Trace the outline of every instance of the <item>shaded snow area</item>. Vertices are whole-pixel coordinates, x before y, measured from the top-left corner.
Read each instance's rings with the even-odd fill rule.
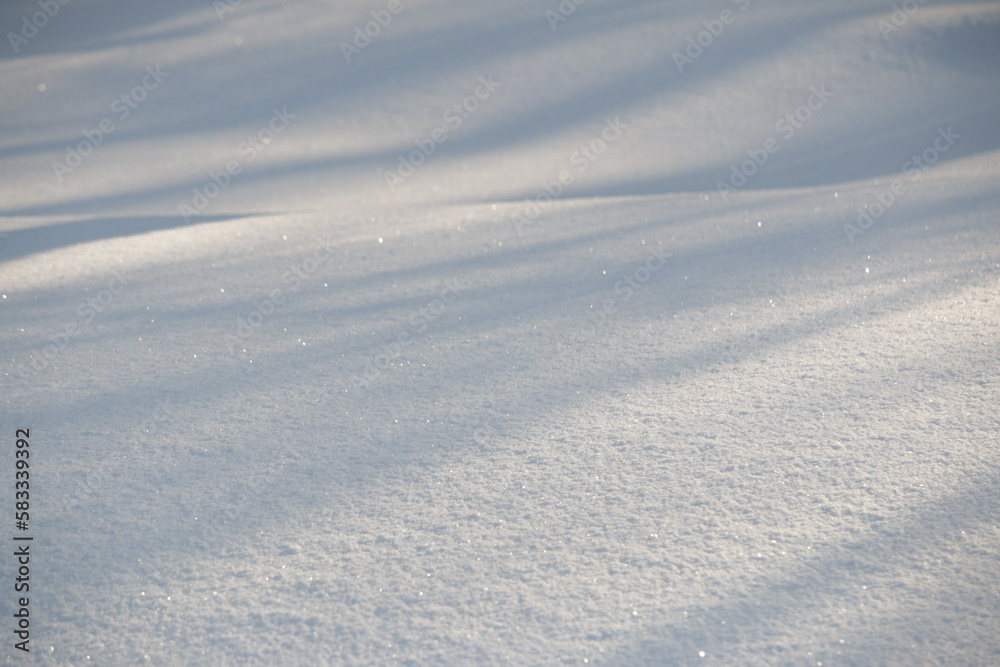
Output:
[[[11,0],[0,4],[0,473],[3,477],[0,655],[7,665],[1000,665],[1000,3],[951,0],[458,0],[194,1]]]

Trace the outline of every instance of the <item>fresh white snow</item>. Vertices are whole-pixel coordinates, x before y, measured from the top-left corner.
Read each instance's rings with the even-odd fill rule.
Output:
[[[1000,2],[772,0],[662,1],[242,0],[115,3],[95,0],[14,1],[0,5],[0,320],[5,546],[0,654],[8,664],[300,665],[555,664],[662,665],[1000,664]],[[31,653],[15,649],[14,429],[31,428]]]

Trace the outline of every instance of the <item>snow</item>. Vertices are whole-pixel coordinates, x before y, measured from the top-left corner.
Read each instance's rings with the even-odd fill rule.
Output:
[[[6,663],[55,664],[1000,664],[998,337],[1000,322],[1000,4],[988,2],[805,2],[801,0],[528,2],[196,0],[130,4],[72,0],[22,43],[0,47],[0,344],[3,354],[2,430],[11,462],[15,428],[31,428],[32,531],[31,654],[13,648],[14,591],[3,596]],[[2,33],[19,31],[41,5],[20,0],[0,6]],[[357,54],[344,49],[376,14],[385,24]],[[14,504],[13,463],[4,463],[6,504]],[[10,587],[16,561],[7,555],[3,575]]]

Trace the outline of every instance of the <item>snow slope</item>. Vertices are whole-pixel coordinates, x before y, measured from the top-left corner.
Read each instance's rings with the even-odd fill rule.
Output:
[[[626,1],[549,2],[389,1],[120,3],[70,0],[29,38],[0,46],[0,318],[4,451],[12,462],[15,428],[32,429],[32,653],[13,649],[13,557],[3,559],[8,664],[704,664],[995,664],[1000,662],[998,335],[1000,315],[1000,4],[938,1],[903,3],[804,0]],[[40,5],[19,0],[0,5],[2,33],[21,30]],[[363,48],[345,49],[374,14],[385,23]],[[14,503],[13,463],[5,463],[4,504]]]

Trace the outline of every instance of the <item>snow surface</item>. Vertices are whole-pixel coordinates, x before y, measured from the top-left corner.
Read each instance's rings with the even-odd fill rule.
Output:
[[[3,557],[3,655],[7,663],[84,665],[363,664],[858,665],[1000,664],[998,329],[1000,318],[1000,3],[932,0],[893,3],[844,0],[585,1],[552,29],[558,1],[400,0],[401,11],[348,63],[341,46],[390,2],[112,2],[69,0],[16,53],[8,36],[0,47],[0,341],[3,353],[4,504],[12,506],[14,429],[31,427],[33,541],[30,656],[12,648],[14,557]],[[390,188],[386,174],[442,126],[449,135],[413,174]],[[778,147],[738,191],[721,194],[717,184],[771,138]],[[106,118],[115,129],[67,173],[52,167]],[[194,216],[180,210],[230,162],[239,173]],[[0,4],[2,33],[17,32],[40,5],[22,0]],[[466,117],[445,114],[481,87],[480,76],[499,85]],[[860,210],[876,211],[896,181],[900,192],[882,216],[855,230]],[[527,204],[562,176],[569,182],[534,210]],[[824,90],[798,128],[781,121],[808,102]],[[926,150],[935,164],[915,173],[905,163]],[[687,63],[688,37],[711,43]]]

